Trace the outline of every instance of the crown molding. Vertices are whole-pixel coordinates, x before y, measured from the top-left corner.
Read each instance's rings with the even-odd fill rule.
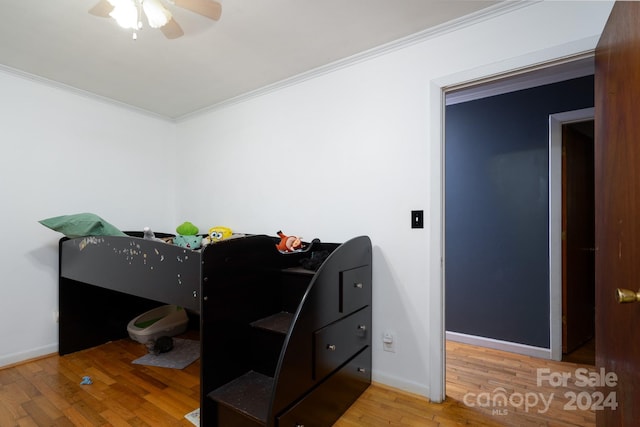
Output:
[[[206,113],[225,108],[312,79],[388,53],[400,50],[414,45],[467,27],[534,4],[539,3],[544,0],[506,0],[495,5],[465,16],[376,47],[351,56],[316,68],[279,81],[277,82],[195,111],[176,118],[176,121],[184,121]]]
[[[0,71],[13,76],[34,82],[56,89],[66,92],[70,92],[78,96],[100,102],[101,103],[126,109],[136,113],[148,116],[153,118],[171,122],[176,122],[173,118],[166,116],[147,110],[107,97],[50,79],[33,74],[14,68],[0,64]]]
[[[0,71],[55,88],[70,92],[85,98],[96,100],[102,103],[113,105],[144,115],[169,122],[181,122],[209,112],[225,108],[321,76],[385,54],[403,49],[408,47],[461,29],[540,2],[544,0],[505,0],[487,8],[396,40],[296,75],[245,93],[229,99],[177,117],[169,117],[75,87],[4,65],[0,64]]]

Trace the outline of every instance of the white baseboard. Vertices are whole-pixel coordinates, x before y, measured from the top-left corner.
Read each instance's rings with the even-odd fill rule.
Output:
[[[56,343],[33,349],[23,352],[6,355],[0,355],[0,368],[7,366],[12,365],[34,359],[44,356],[57,353],[58,351],[58,344]]]
[[[504,341],[483,337],[470,335],[454,332],[446,331],[446,339],[457,342],[483,347],[515,353],[539,358],[548,359],[552,358],[551,350],[547,348],[542,348],[523,344]]]
[[[378,383],[386,385],[390,387],[428,398],[429,394],[429,390],[428,386],[392,376],[380,372],[372,369],[372,381]]]

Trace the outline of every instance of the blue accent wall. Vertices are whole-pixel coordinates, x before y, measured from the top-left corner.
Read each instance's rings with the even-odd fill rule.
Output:
[[[548,166],[549,146],[549,114],[594,107],[593,75],[576,79],[453,105],[446,107],[445,176],[445,225],[446,330],[466,334],[550,349],[549,290],[549,171]]]

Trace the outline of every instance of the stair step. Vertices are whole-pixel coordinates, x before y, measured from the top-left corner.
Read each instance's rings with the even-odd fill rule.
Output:
[[[262,319],[257,320],[249,324],[254,327],[267,330],[284,334],[288,332],[290,326],[293,319],[293,314],[286,312],[280,312]]]
[[[270,400],[274,382],[273,378],[254,371],[250,371],[209,393],[207,397],[265,425],[267,420]]]

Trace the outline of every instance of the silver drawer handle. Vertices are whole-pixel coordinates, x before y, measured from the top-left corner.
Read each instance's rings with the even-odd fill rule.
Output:
[[[329,344],[328,346],[327,344],[327,349],[333,351],[337,350],[336,349],[336,346],[331,344]]]
[[[364,368],[359,367],[361,368],[357,368],[357,371],[360,373],[365,373],[366,371],[366,369]]]
[[[363,283],[354,283],[354,287],[357,288],[361,288],[359,289],[363,288]]]
[[[301,424],[297,423],[296,422],[295,427],[305,427],[304,424]]]
[[[366,325],[358,325],[358,330],[360,330],[365,331],[366,329]]]

